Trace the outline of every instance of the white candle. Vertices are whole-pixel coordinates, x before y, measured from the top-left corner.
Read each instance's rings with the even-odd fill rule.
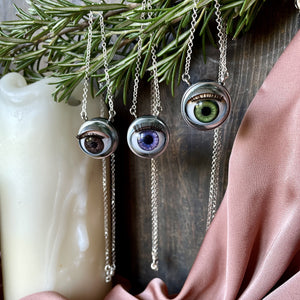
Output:
[[[102,191],[101,162],[88,157],[80,150],[76,136],[78,129],[82,123],[80,116],[80,106],[71,106],[64,103],[54,103],[52,96],[55,86],[47,84],[51,79],[44,79],[28,86],[23,77],[15,72],[3,77],[0,81],[0,183],[1,207],[1,245],[4,282],[5,300],[15,300],[36,292],[49,290],[58,292],[72,300],[102,300],[110,287],[105,281],[104,268],[103,201]],[[89,117],[99,117],[99,102],[88,98]],[[79,87],[73,97],[81,100],[83,88]]]

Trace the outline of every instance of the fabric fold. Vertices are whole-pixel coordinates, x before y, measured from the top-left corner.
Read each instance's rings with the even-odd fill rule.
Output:
[[[21,300],[55,300],[68,300],[58,293],[50,291],[48,292],[44,292],[36,293],[32,295],[27,296],[19,300]]]

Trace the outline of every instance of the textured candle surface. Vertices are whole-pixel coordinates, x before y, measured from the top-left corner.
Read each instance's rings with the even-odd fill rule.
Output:
[[[82,299],[89,300],[102,299],[110,287],[105,283],[104,276],[103,200],[102,191],[101,162],[91,159],[81,152],[76,137],[78,129],[82,123],[80,116],[80,106],[73,106],[66,104],[53,102],[52,94],[56,86],[48,84],[51,79],[45,79],[28,86],[23,77],[15,72],[3,77],[0,81],[0,154],[1,238],[5,300],[16,300],[29,294],[47,290],[56,291],[73,300]],[[99,116],[99,101],[88,99],[89,118]],[[73,99],[81,99],[82,90],[79,86],[73,95]]]

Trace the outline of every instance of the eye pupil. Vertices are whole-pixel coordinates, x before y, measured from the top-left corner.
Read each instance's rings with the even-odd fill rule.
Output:
[[[85,139],[85,146],[88,151],[93,154],[97,154],[102,152],[104,148],[104,144],[101,138],[94,136],[90,136]]]
[[[144,131],[140,132],[138,139],[138,145],[144,150],[150,151],[154,149],[158,146],[159,142],[159,138],[157,133],[153,130],[146,130],[148,131]]]
[[[211,113],[211,109],[208,107],[203,107],[201,111],[204,116],[209,116]]]
[[[200,121],[204,123],[212,122],[214,120],[218,117],[219,111],[218,105],[215,101],[209,100],[205,100],[200,102],[195,106],[194,110],[194,114],[196,118]]]
[[[150,135],[146,135],[143,140],[144,143],[148,145],[151,145],[152,144],[154,140],[152,136],[149,134]]]

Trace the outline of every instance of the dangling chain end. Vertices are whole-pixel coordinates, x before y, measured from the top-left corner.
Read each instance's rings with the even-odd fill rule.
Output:
[[[155,271],[158,271],[159,269],[158,264],[158,260],[156,256],[157,255],[152,254],[152,258],[151,269]]]
[[[226,71],[225,75],[224,73],[223,85],[225,85],[225,81],[229,78],[230,75],[228,71]]]
[[[116,112],[114,110],[110,110],[109,112],[109,116],[108,120],[109,122],[113,122],[114,120],[114,116],[115,118]]]
[[[182,81],[183,81],[189,86],[191,86],[190,77],[190,75],[188,74],[183,74],[182,77]]]
[[[229,73],[227,70],[226,73],[220,78],[219,83],[220,85],[225,86],[225,82],[229,77]]]
[[[115,271],[115,266],[106,265],[105,268],[105,272],[106,276],[105,277],[105,281],[106,283],[110,283],[112,280],[113,275],[114,277]]]
[[[88,121],[88,117],[86,112],[84,111],[83,110],[80,114],[82,120],[84,121]]]

